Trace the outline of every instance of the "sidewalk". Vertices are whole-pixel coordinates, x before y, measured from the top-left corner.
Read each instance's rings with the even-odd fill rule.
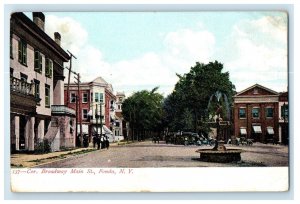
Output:
[[[81,154],[83,154],[94,151],[102,151],[106,149],[102,149],[98,150],[97,148],[93,148],[93,144],[91,142],[88,148],[78,148],[71,150],[62,151],[43,154],[25,154],[27,153],[11,154],[10,160],[12,169],[13,168],[29,168],[43,164],[44,164],[64,159]],[[118,143],[111,143],[110,146],[118,146]],[[119,144],[122,145],[124,144]]]
[[[92,147],[87,147],[89,148],[79,148],[71,150],[64,151],[54,152],[43,154],[25,154],[27,153],[19,154],[12,154],[10,158],[11,162],[11,167],[22,168],[28,168],[33,167],[37,165],[43,164],[59,160],[64,159],[71,157],[75,155],[84,154],[92,151],[96,151],[97,150]]]

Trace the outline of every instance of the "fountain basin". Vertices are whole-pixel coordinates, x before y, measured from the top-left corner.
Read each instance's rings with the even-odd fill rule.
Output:
[[[243,151],[244,150],[236,149],[217,150],[211,149],[199,149],[195,151],[198,153],[200,153],[200,161],[211,162],[224,163],[237,162],[241,160],[241,154]]]

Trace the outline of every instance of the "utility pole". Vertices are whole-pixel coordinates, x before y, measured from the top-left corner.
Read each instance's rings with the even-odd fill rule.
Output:
[[[67,104],[66,104],[68,108],[68,106],[70,101],[69,92],[70,79],[72,70],[72,58],[78,59],[68,50],[67,51],[70,55],[71,59],[70,57],[70,67],[66,69],[68,69],[69,70],[68,77],[67,93]]]
[[[102,104],[100,101],[100,137],[102,140],[102,125],[103,127],[102,120],[103,119],[102,112]]]
[[[83,142],[82,127],[82,120],[81,107],[80,92],[80,74],[78,73],[76,73],[74,77],[77,81],[75,81],[75,84],[77,84],[77,99],[78,99],[76,104],[76,106],[78,102],[78,107],[77,112],[78,110],[78,115],[80,126],[80,146],[83,147]],[[77,79],[76,77],[77,74]]]

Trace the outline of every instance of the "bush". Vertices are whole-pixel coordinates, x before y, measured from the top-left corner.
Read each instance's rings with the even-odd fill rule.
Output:
[[[51,152],[51,146],[50,142],[46,139],[44,139],[44,140],[38,143],[35,147],[35,154],[43,154]]]

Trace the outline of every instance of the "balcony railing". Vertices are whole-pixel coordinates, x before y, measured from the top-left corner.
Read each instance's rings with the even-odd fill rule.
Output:
[[[21,93],[27,95],[34,95],[33,88],[33,83],[29,83],[25,81],[22,81],[22,80],[11,76],[10,79],[10,85],[11,91]]]
[[[51,109],[52,114],[57,114],[64,115],[68,114],[69,115],[75,115],[75,110],[67,107],[68,106],[62,105],[53,105],[52,104]]]

